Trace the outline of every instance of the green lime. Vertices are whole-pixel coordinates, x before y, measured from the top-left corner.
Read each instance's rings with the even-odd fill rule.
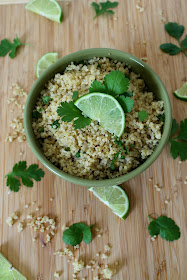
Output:
[[[45,17],[53,21],[59,22],[59,23],[61,22],[63,17],[63,13],[61,8],[59,4],[54,0],[31,0],[25,7],[26,9],[31,11],[35,13]]]
[[[3,280],[27,280],[26,277],[25,277],[13,267],[11,263],[0,253],[0,279]]]
[[[38,60],[36,70],[36,74],[37,78],[42,74],[44,70],[45,70],[52,64],[57,60],[58,60],[58,53],[48,53],[44,55]]]
[[[187,82],[185,82],[182,87],[177,90],[173,93],[176,97],[182,100],[187,101]]]
[[[112,96],[107,94],[101,93],[89,93],[79,98],[75,103],[76,106],[85,114],[90,118],[93,120],[98,121],[103,128],[113,134],[119,137],[121,136],[124,130],[125,124],[125,115],[123,110],[121,106],[117,100]]]
[[[125,219],[127,216],[129,209],[129,200],[124,190],[118,186],[116,185],[109,187],[90,187],[89,190],[105,204],[110,208],[112,209],[113,213],[120,217],[120,218]]]

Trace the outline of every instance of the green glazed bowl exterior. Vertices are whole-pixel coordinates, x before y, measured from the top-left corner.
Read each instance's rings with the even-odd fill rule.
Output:
[[[41,76],[35,82],[27,98],[24,113],[24,124],[26,136],[29,144],[33,152],[40,162],[52,172],[65,180],[79,185],[92,187],[101,186],[108,186],[117,185],[133,178],[149,167],[158,157],[164,148],[168,140],[170,132],[172,120],[171,106],[168,94],[162,82],[155,72],[146,64],[134,56],[124,52],[117,50],[105,48],[95,48],[93,49],[85,49],[68,55],[60,59],[43,72]],[[76,62],[93,58],[94,57],[108,57],[114,60],[124,62],[131,67],[132,70],[143,78],[148,89],[154,93],[156,99],[164,101],[165,121],[162,138],[159,144],[156,148],[151,156],[142,164],[132,171],[126,174],[113,179],[91,180],[81,178],[67,174],[55,166],[44,156],[32,129],[32,112],[35,106],[36,101],[42,89],[44,88],[47,81],[54,77],[55,73],[62,73],[71,62]]]

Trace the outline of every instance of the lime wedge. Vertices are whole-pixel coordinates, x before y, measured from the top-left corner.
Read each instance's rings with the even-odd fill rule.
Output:
[[[187,101],[187,82],[185,83],[184,83],[182,87],[177,90],[173,93],[177,98],[182,100]]]
[[[36,73],[37,79],[41,74],[41,72],[42,74],[44,70],[45,70],[52,64],[56,61],[58,60],[58,53],[48,53],[44,55],[39,59],[38,63],[37,61]]]
[[[24,7],[28,10],[45,17],[53,21],[59,22],[59,23],[61,22],[63,17],[63,13],[61,8],[59,4],[54,0],[32,0]]]
[[[10,262],[0,253],[0,279],[3,280],[27,280],[26,277],[25,277],[13,267],[12,266]]]
[[[103,128],[113,134],[119,137],[121,136],[124,130],[125,124],[125,115],[123,110],[121,106],[117,100],[112,96],[107,94],[101,93],[89,93],[79,98],[75,103],[76,106],[85,114],[93,120],[98,121]]]
[[[125,219],[127,216],[129,209],[129,200],[124,190],[118,186],[116,185],[109,187],[93,187],[89,188],[89,191],[93,192],[93,194],[97,197],[105,204],[110,208],[112,209],[113,213],[120,217],[120,218]]]

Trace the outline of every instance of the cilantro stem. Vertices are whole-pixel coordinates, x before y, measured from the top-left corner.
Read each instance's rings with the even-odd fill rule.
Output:
[[[181,50],[184,54],[187,58],[187,54],[181,43],[179,39],[177,39],[178,42],[180,46]]]
[[[150,215],[146,216],[153,221],[154,220]]]

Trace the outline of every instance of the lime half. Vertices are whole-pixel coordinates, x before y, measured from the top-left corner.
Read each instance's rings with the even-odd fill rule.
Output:
[[[110,208],[112,209],[113,213],[120,217],[120,218],[125,219],[127,216],[129,209],[129,200],[124,190],[118,186],[116,185],[109,187],[93,187],[89,188],[89,191],[93,192],[93,194],[97,197],[105,204]]]
[[[125,115],[123,110],[121,106],[117,100],[112,96],[107,94],[101,93],[89,93],[79,98],[75,103],[76,106],[85,114],[93,120],[98,121],[103,128],[113,134],[119,137],[121,136],[124,130],[125,124]]]
[[[182,100],[187,101],[187,82],[185,83],[184,83],[182,87],[177,90],[173,93],[176,97]]]
[[[57,1],[53,0],[32,0],[24,7],[28,10],[45,17],[53,21],[59,22],[59,23],[61,22],[63,17],[63,13],[61,8]]]
[[[58,53],[48,53],[44,55],[39,59],[38,63],[37,61],[36,74],[37,78],[41,75],[44,70],[45,70],[52,64],[56,61],[58,60]]]
[[[12,266],[10,262],[0,253],[0,279],[3,280],[27,280],[26,277],[25,277],[13,267]]]

